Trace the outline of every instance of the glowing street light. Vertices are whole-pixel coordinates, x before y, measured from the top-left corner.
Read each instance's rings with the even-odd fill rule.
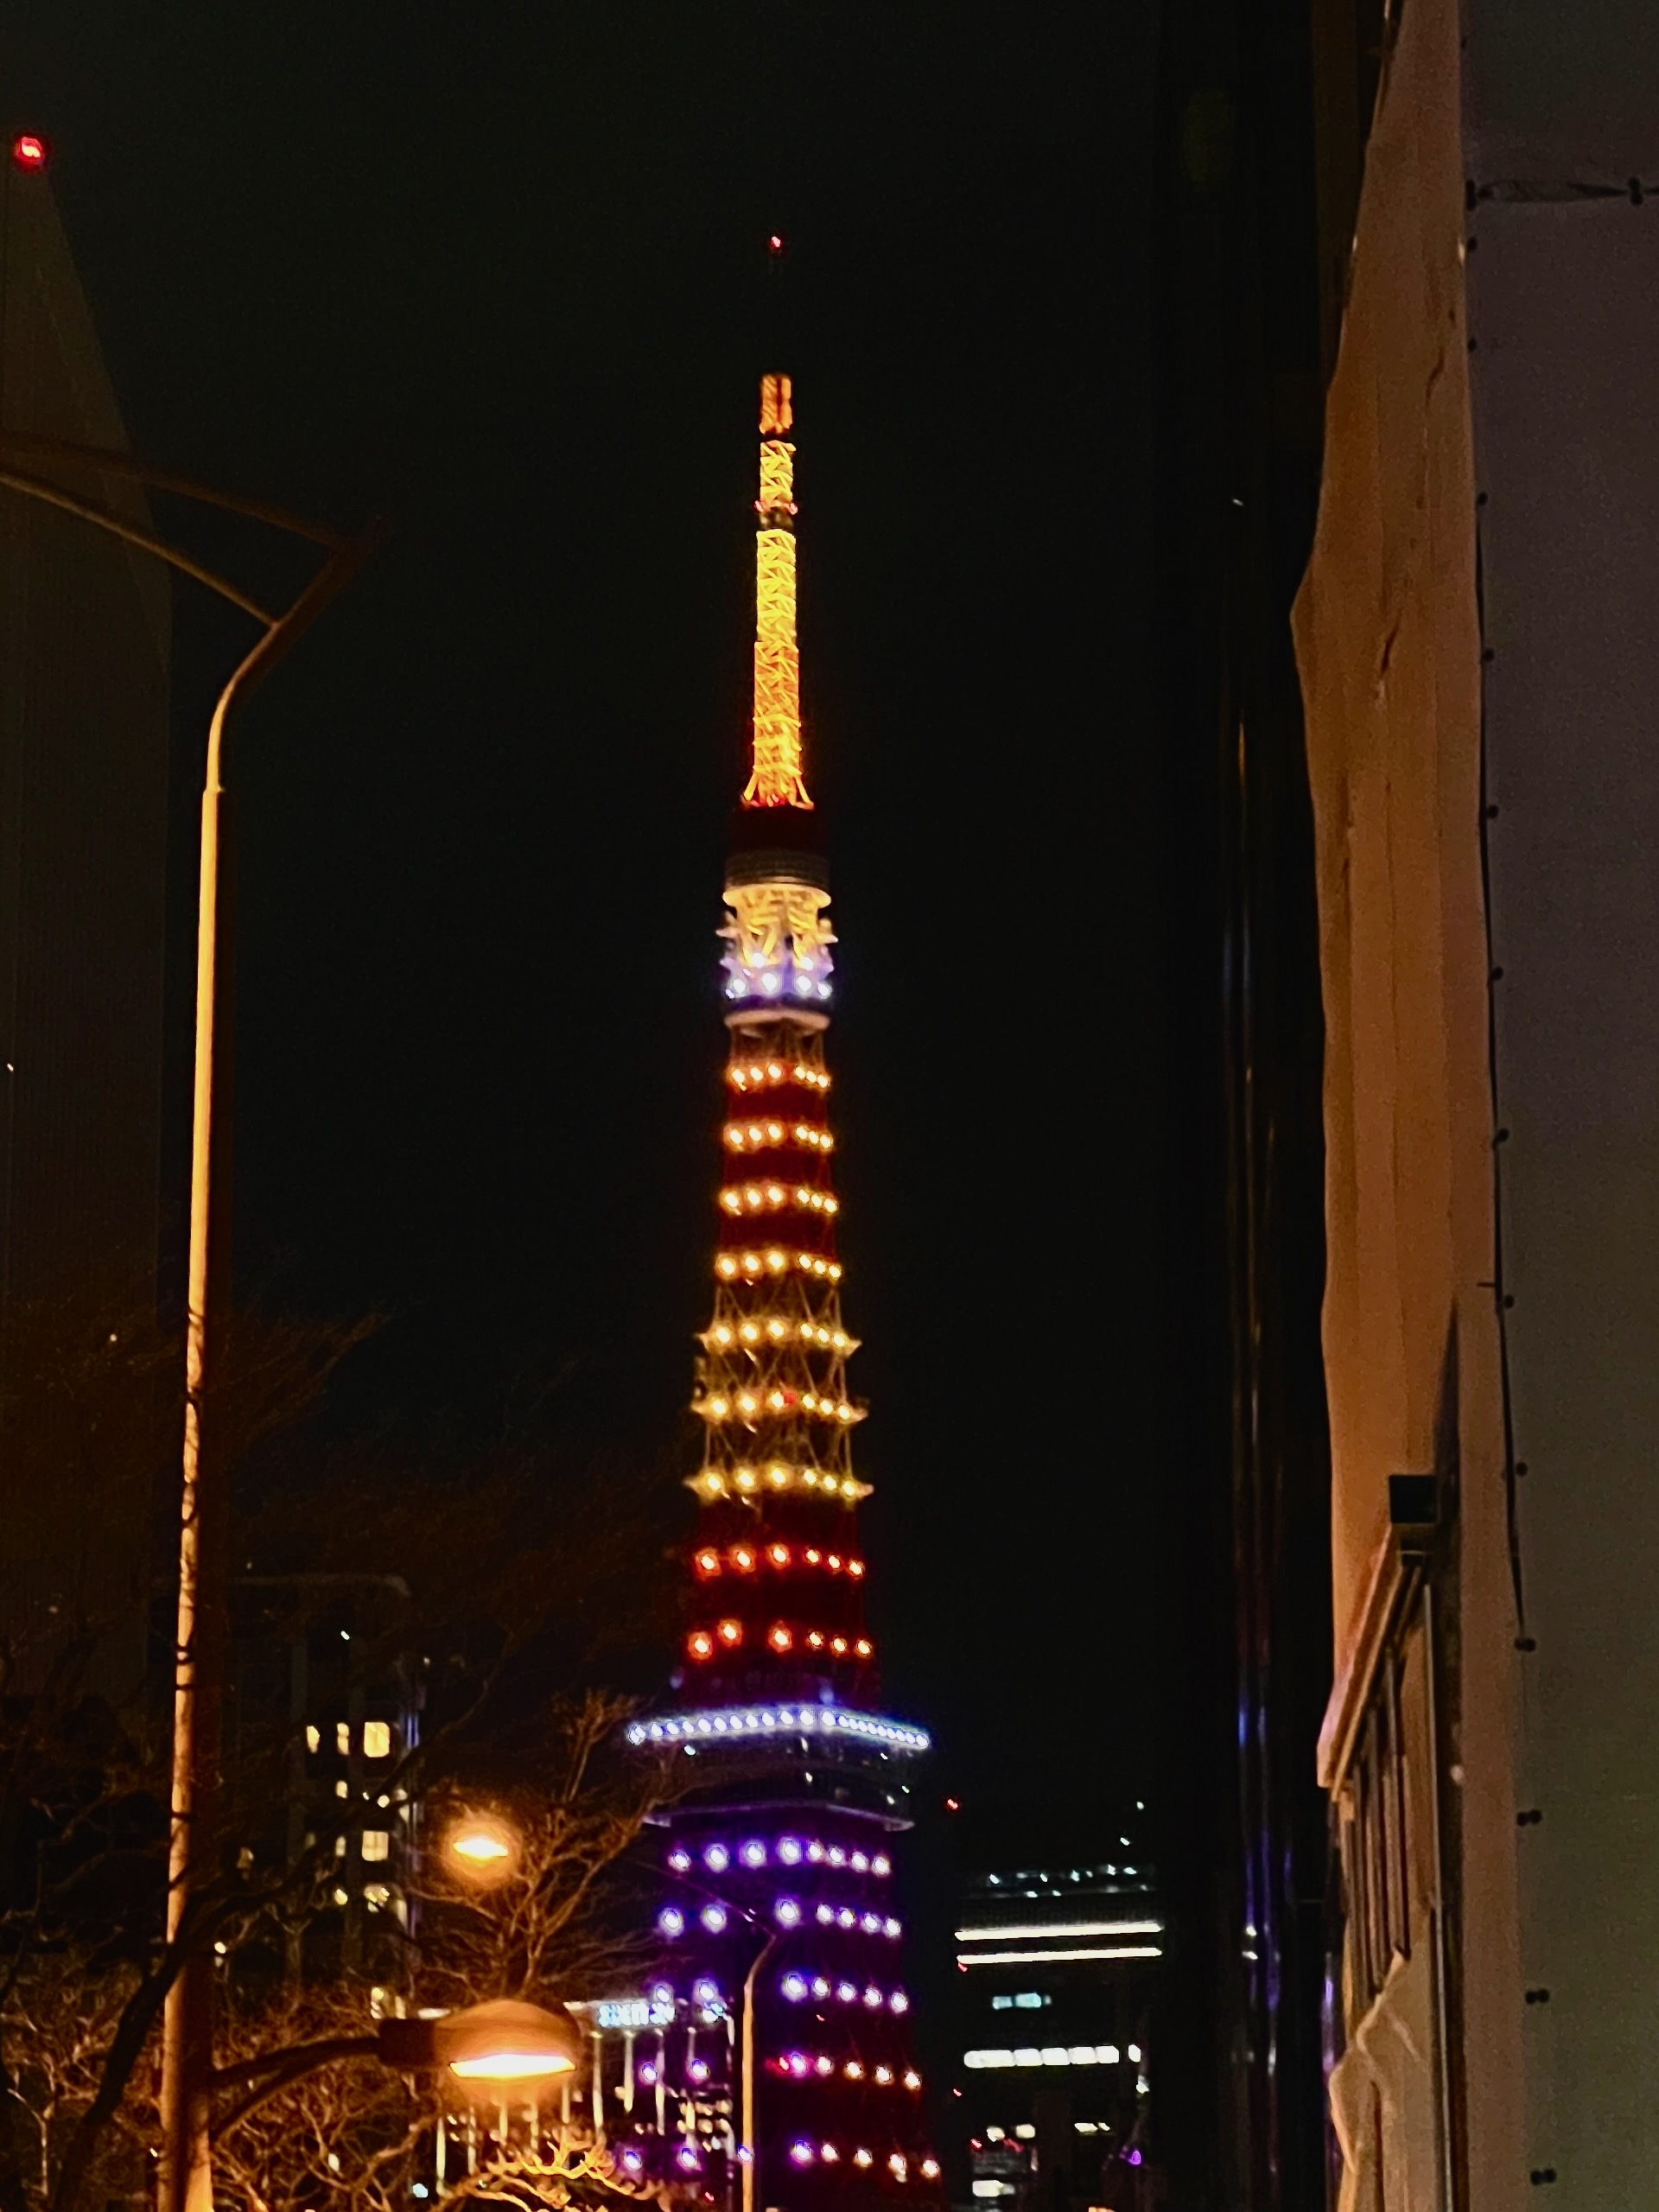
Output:
[[[499,1878],[510,1872],[518,1855],[519,1839],[516,1831],[504,1821],[489,1815],[467,1815],[456,1823],[445,1840],[445,1850],[460,1872],[473,1880],[487,1881]]]
[[[485,2092],[549,2079],[575,2070],[579,2046],[577,2031],[569,2019],[524,2001],[497,1999],[434,2017],[382,2018],[370,2032],[284,2046],[212,2070],[205,2087],[229,2097],[217,2116],[219,2127],[228,2129],[277,2092],[323,2067],[349,2058],[372,2058],[400,2074],[443,2070]]]
[[[432,2022],[436,2060],[458,2079],[486,2085],[544,2079],[574,2071],[576,2063],[576,2036],[572,2025],[539,2006],[503,1999],[477,2005]]]

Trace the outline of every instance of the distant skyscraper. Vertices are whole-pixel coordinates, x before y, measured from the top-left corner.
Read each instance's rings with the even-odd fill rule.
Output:
[[[1081,2212],[1103,2204],[1129,2212],[1158,2201],[1150,2092],[1156,1979],[1165,1947],[1163,1919],[1143,1847],[1115,1827],[1067,1852],[1033,1835],[1028,1853],[971,1872],[958,1885],[955,1940],[957,1980],[952,2113],[958,2119],[971,2196],[989,2212]]]
[[[696,1402],[708,1441],[691,1483],[701,1512],[690,1564],[696,1598],[677,1710],[633,1727],[636,1741],[677,1745],[709,1768],[708,1785],[676,1807],[662,1849],[668,1891],[658,1918],[666,1961],[650,2000],[676,2026],[660,2033],[639,2069],[681,2130],[673,2162],[747,2205],[798,2208],[936,2199],[940,2190],[912,2050],[901,1927],[893,1904],[893,1842],[907,1827],[903,1763],[928,1746],[925,1732],[880,1713],[875,1652],[865,1622],[852,1434],[864,1410],[849,1395],[845,1366],[856,1344],[842,1324],[825,1045],[833,988],[828,881],[802,770],[790,382],[772,375],[761,386],[753,762],[727,870],[724,969],[728,1097],[713,1292]]]

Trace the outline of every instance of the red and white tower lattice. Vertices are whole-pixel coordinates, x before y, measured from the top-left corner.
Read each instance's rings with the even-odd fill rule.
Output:
[[[849,1395],[846,1363],[857,1345],[842,1322],[827,1035],[834,988],[829,883],[801,766],[791,383],[768,376],[761,386],[753,762],[726,874],[723,980],[729,1048],[713,1294],[695,1402],[707,1441],[690,1484],[700,1504],[690,1565],[696,1594],[677,1710],[633,1725],[632,1738],[699,1759],[709,1779],[670,1815],[661,1849],[668,1892],[658,1918],[664,1961],[650,1998],[664,2030],[640,2070],[682,2137],[674,2158],[716,2200],[803,2212],[878,2201],[928,2206],[940,2193],[912,2046],[903,1931],[893,1902],[893,1842],[907,1827],[905,1764],[928,1746],[924,1730],[883,1715],[868,1624],[852,1440],[864,1408]]]

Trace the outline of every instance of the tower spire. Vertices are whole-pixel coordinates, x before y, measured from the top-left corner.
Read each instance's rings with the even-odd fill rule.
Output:
[[[764,376],[760,385],[756,609],[753,771],[741,798],[744,807],[811,809],[802,772],[793,485],[792,409],[790,378],[777,374]]]

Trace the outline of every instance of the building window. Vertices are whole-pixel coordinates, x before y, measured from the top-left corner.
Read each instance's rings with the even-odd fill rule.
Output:
[[[370,1720],[365,1723],[363,1732],[363,1752],[365,1758],[380,1759],[389,1757],[392,1749],[391,1725],[384,1720]]]
[[[386,1831],[365,1829],[361,1837],[362,1856],[365,1861],[385,1861],[390,1856],[390,1834]]]
[[[340,1720],[336,1726],[336,1744],[338,1752],[343,1756],[349,1756],[352,1748],[350,1724]]]
[[[321,1740],[321,1732],[315,1725],[308,1724],[305,1729],[305,1738],[307,1750],[311,1752],[315,1752],[320,1749]]]
[[[1052,1999],[1046,1994],[1032,1992],[995,1994],[991,2000],[993,2010],[1020,2009],[1024,2010],[1040,2009],[1049,2005]]]

